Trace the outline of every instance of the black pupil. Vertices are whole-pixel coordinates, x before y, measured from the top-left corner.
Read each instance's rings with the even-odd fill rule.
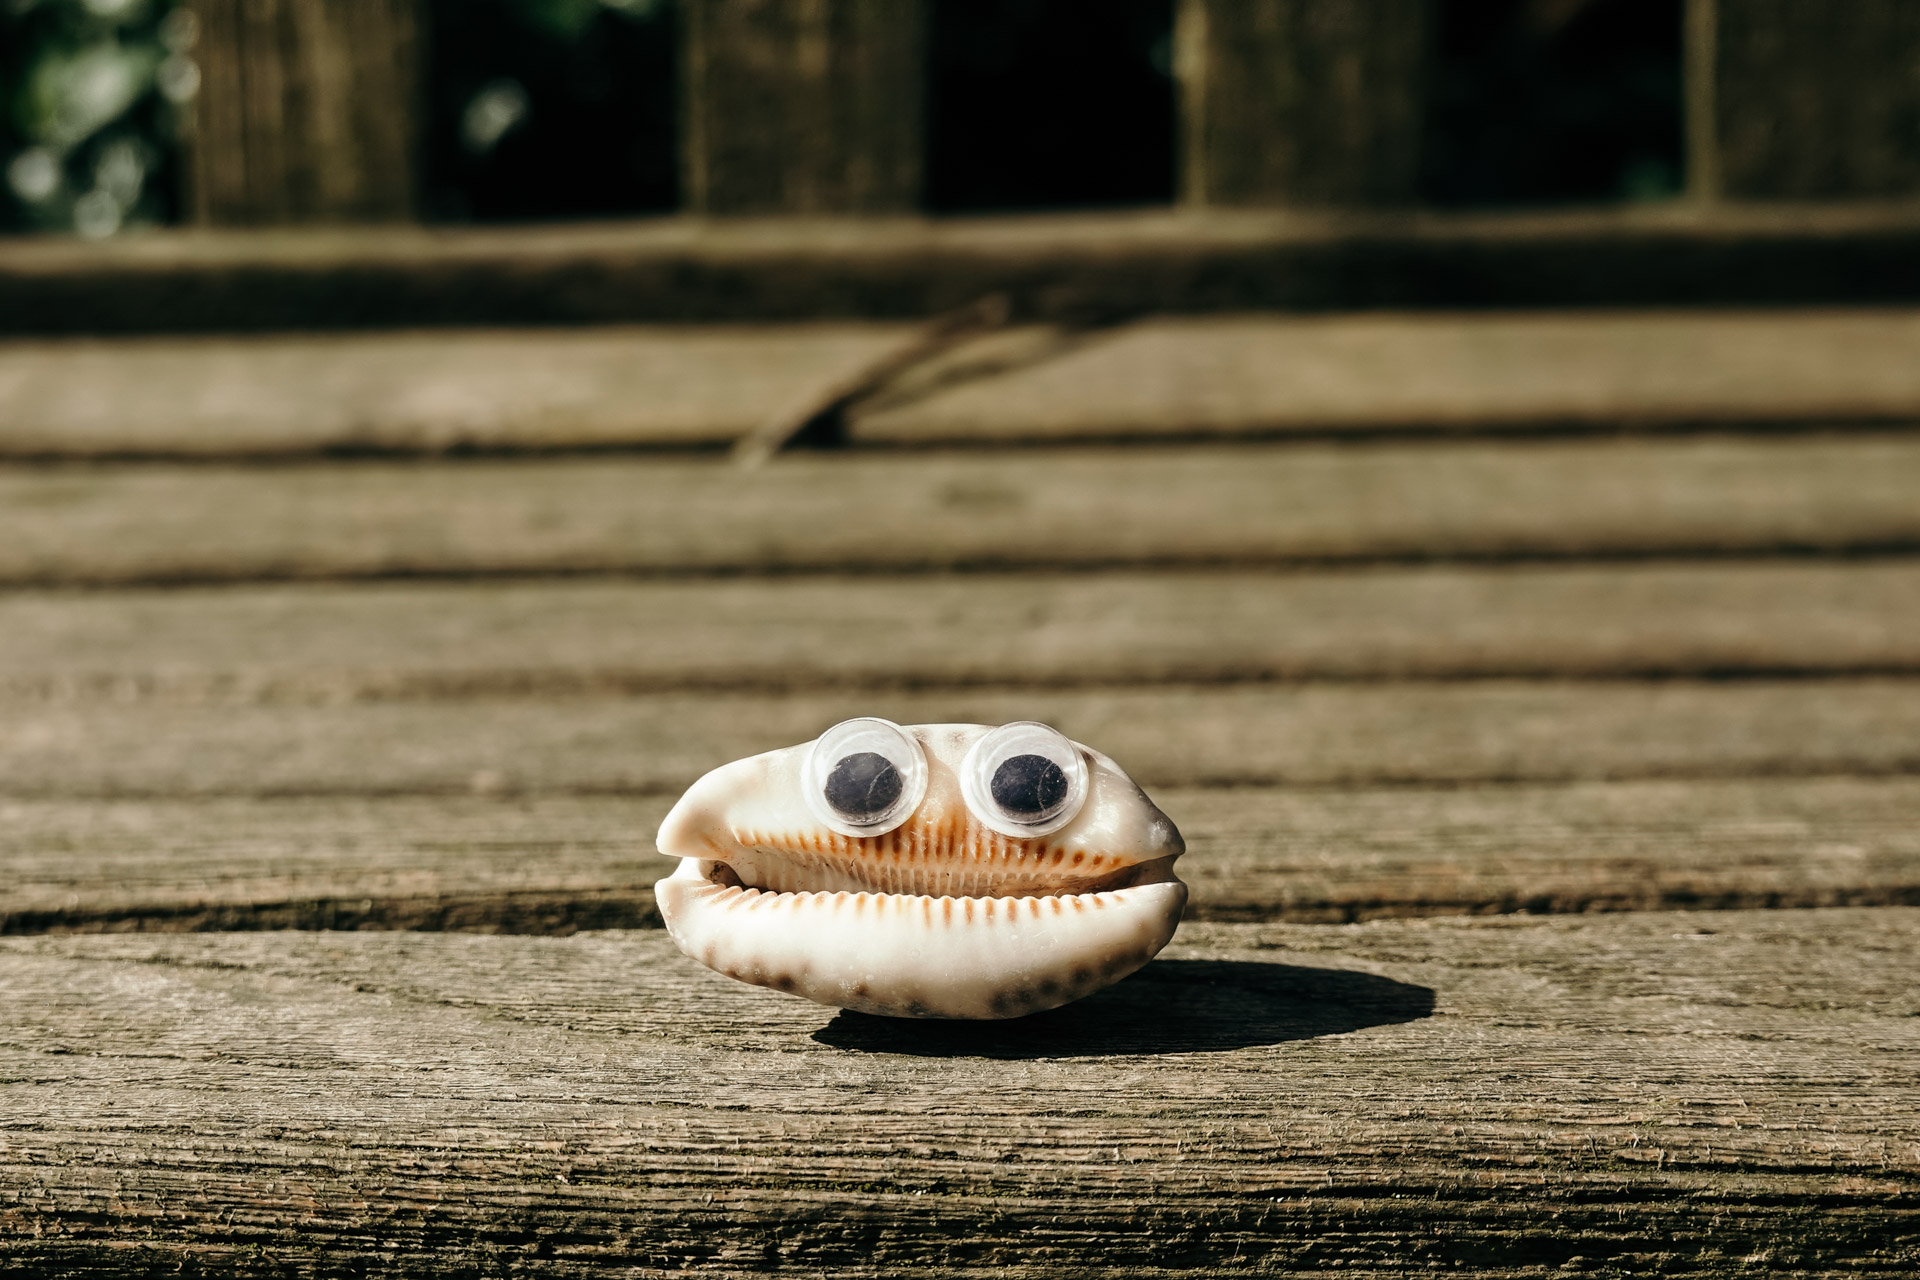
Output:
[[[824,788],[826,799],[836,811],[855,818],[875,817],[887,811],[901,796],[904,784],[900,771],[885,757],[875,752],[860,752],[842,758],[828,776]]]
[[[995,771],[990,787],[993,799],[1003,812],[1019,817],[1040,818],[1055,810],[1066,798],[1069,785],[1064,769],[1051,760],[1033,753],[1009,757]]]

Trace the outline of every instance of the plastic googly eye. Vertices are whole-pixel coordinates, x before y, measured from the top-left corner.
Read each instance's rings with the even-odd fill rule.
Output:
[[[1072,821],[1087,800],[1088,772],[1081,749],[1056,730],[1036,722],[1014,722],[991,731],[974,744],[961,766],[962,789],[968,807],[978,821],[1001,834],[1016,837],[1048,835]]]
[[[802,774],[805,798],[815,818],[842,836],[879,836],[899,826],[920,805],[927,787],[927,763],[920,744],[897,724],[881,718],[858,718],[839,723],[820,737],[811,748]]]

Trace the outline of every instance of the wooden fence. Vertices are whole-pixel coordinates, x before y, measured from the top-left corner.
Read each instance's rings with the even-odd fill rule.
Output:
[[[683,99],[678,136],[685,206],[701,214],[875,214],[913,211],[922,193],[924,133],[920,119],[928,0],[680,0]],[[1414,199],[1435,0],[1177,0],[1174,61],[1178,92],[1181,201],[1199,207],[1361,207],[1405,205]],[[418,209],[425,0],[193,0],[202,25],[203,84],[190,137],[191,213],[202,224],[412,220]],[[1888,198],[1920,192],[1920,5],[1894,0],[1687,0],[1684,26],[1689,186],[1699,200]]]

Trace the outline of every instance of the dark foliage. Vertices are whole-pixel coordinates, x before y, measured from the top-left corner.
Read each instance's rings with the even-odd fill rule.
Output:
[[[1423,195],[1432,203],[1451,206],[1481,206],[1660,198],[1677,194],[1682,185],[1682,0],[1446,0],[1441,6],[1424,152]]]
[[[674,140],[676,39],[673,5],[656,0],[434,0],[427,137],[427,201],[430,215],[443,220],[514,220],[614,216],[672,209],[678,201]]]
[[[930,39],[927,196],[930,209],[945,211],[1165,203],[1173,199],[1175,102],[1171,70],[1172,0],[933,0]]]

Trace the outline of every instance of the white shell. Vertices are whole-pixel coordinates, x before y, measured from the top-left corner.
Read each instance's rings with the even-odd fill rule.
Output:
[[[926,751],[927,793],[910,818],[885,836],[850,837],[828,830],[814,817],[799,784],[810,743],[750,757],[713,770],[690,788],[662,823],[657,842],[661,853],[682,859],[677,872],[656,884],[656,900],[680,950],[723,974],[842,1008],[906,1017],[1008,1018],[1055,1007],[1104,987],[1141,967],[1172,938],[1188,893],[1170,868],[1185,847],[1177,829],[1111,759],[1082,747],[1091,779],[1086,802],[1074,820],[1048,836],[1022,839],[994,833],[967,810],[957,772],[967,751],[990,727],[977,725],[906,726]]]

